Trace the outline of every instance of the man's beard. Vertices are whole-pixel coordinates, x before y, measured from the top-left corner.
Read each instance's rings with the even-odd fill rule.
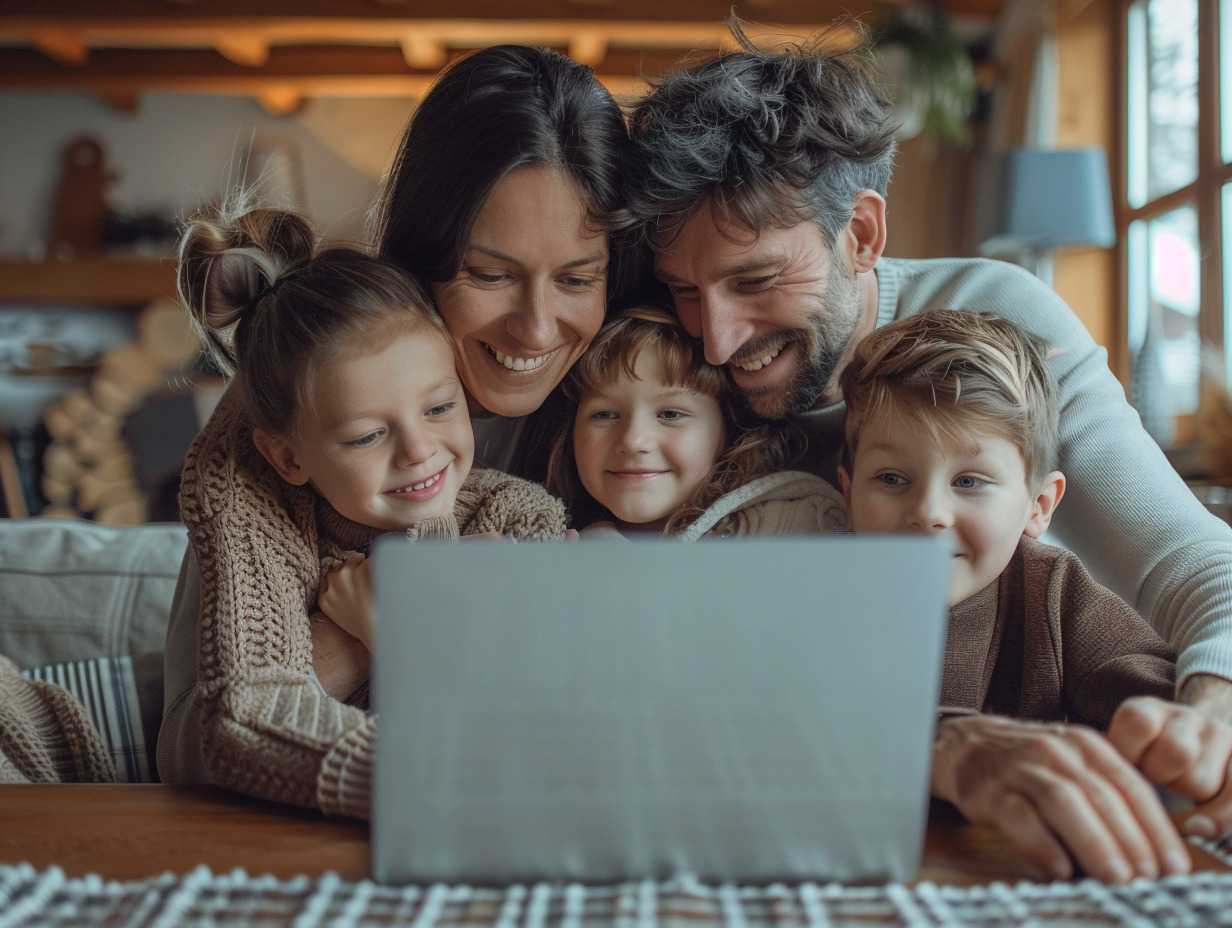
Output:
[[[783,388],[760,391],[740,391],[745,405],[753,414],[764,419],[777,420],[806,411],[811,408],[826,391],[837,372],[841,357],[853,336],[859,317],[859,293],[855,276],[846,274],[840,267],[838,273],[829,275],[822,297],[822,307],[809,314],[806,327],[794,330],[788,343],[797,345],[801,363],[793,380]]]

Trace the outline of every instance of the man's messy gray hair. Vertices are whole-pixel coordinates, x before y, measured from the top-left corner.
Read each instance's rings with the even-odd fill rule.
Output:
[[[708,63],[685,65],[664,77],[631,113],[631,130],[636,149],[629,179],[629,205],[652,247],[664,248],[707,200],[719,219],[734,220],[751,231],[815,221],[830,246],[850,218],[855,194],[867,188],[885,196],[896,148],[889,98],[874,78],[867,41],[849,42],[852,28],[863,37],[863,29],[854,23],[836,28],[803,43],[761,49],[754,45],[733,15],[727,22],[742,50],[721,55]]]

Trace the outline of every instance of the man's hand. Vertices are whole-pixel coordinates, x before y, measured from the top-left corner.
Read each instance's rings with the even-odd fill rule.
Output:
[[[1184,823],[1185,832],[1211,840],[1232,828],[1232,727],[1192,706],[1169,702],[1151,697],[1133,697],[1121,703],[1108,728],[1108,739],[1126,759],[1152,781],[1200,803]]]
[[[1187,678],[1178,696],[1178,702],[1192,706],[1210,717],[1218,719],[1228,724],[1232,724],[1232,681],[1209,674],[1194,674]]]
[[[369,561],[363,554],[357,552],[350,554],[345,562],[332,570],[323,580],[318,599],[318,608],[338,626],[363,643],[368,650],[372,650],[374,628]]]
[[[1188,852],[1150,783],[1100,733],[1079,725],[1032,723],[986,714],[945,719],[938,726],[932,765],[932,795],[952,802],[971,822],[996,826],[1050,876],[1060,879],[1070,878],[1075,864],[1092,877],[1109,882],[1125,882],[1136,876],[1154,878],[1163,873],[1185,873],[1191,868]]]

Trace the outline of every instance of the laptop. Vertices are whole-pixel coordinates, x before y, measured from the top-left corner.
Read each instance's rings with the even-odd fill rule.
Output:
[[[840,536],[700,542],[610,540],[555,544],[411,543],[395,536],[379,540],[373,548],[373,583],[378,622],[372,698],[379,717],[372,816],[372,875],[378,883],[441,882],[489,885],[545,881],[611,882],[690,875],[707,881],[905,881],[918,870],[928,806],[928,774],[947,618],[950,548],[925,536]]]

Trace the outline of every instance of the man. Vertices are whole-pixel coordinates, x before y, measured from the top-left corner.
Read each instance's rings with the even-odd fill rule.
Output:
[[[834,481],[845,419],[836,383],[856,341],[881,324],[934,307],[991,311],[1024,326],[1059,350],[1050,363],[1061,390],[1061,456],[1057,466],[1071,477],[1067,505],[1054,522],[1055,535],[1078,554],[1099,580],[1136,607],[1178,651],[1178,696],[1213,716],[1232,721],[1232,530],[1205,512],[1144,431],[1099,348],[1063,301],[1033,276],[1006,264],[970,259],[908,261],[885,259],[886,195],[895,149],[888,102],[865,68],[864,52],[813,46],[761,52],[732,24],[742,51],[673,72],[639,104],[630,121],[637,152],[630,176],[630,203],[654,250],[656,275],[667,286],[683,325],[703,341],[708,361],[726,366],[752,410],[767,418],[793,418],[810,433],[810,468]],[[1156,782],[1171,782],[1167,771],[1201,738],[1157,740],[1162,720],[1134,711],[1114,722],[1106,740],[1072,726],[1049,726],[989,716],[948,719],[938,726],[933,785],[972,819],[996,823],[1052,875],[1070,872],[1057,838],[1086,872],[1111,880],[1178,870],[1176,835],[1154,840],[1161,809],[1130,765],[1137,764]],[[1232,825],[1232,796],[1218,795],[1186,827],[1209,838]]]

